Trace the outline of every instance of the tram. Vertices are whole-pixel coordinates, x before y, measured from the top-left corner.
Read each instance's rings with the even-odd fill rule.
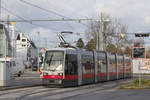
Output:
[[[53,48],[55,49],[46,50],[44,61],[44,66],[42,72],[40,73],[42,77],[43,83],[43,85],[55,85],[64,87],[75,86],[83,85],[88,84],[96,83],[104,81],[115,80],[132,77],[132,66],[130,57],[126,55],[119,55],[110,53],[103,51],[92,51],[84,50],[69,48]]]

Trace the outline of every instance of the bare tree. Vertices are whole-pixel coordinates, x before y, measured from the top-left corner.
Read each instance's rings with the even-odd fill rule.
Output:
[[[124,45],[125,41],[126,43],[130,41],[129,40],[127,37],[122,38],[121,35],[121,34],[125,34],[127,33],[127,29],[128,29],[127,25],[120,23],[122,22],[118,20],[120,19],[113,18],[106,14],[103,14],[103,17],[101,14],[101,20],[111,19],[111,21],[109,23],[104,21],[105,22],[95,21],[93,23],[93,21],[89,23],[89,29],[87,31],[87,35],[86,33],[87,40],[89,40],[94,39],[96,43],[96,45],[100,45],[98,41],[101,39],[101,41],[104,47],[104,50],[108,51],[112,50],[111,48],[117,47],[116,48],[116,50],[114,51],[119,52],[117,51],[121,52],[122,46]],[[108,49],[109,47],[110,49]],[[113,50],[112,52],[114,52]]]

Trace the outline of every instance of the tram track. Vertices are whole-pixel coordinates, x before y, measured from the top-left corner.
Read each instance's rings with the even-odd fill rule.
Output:
[[[39,86],[41,87],[37,87],[27,88],[23,88],[15,90],[10,90],[12,91],[9,90],[5,92],[1,93],[0,92],[0,96],[1,96],[13,93],[17,93],[24,92],[24,93],[29,92],[34,92],[35,90],[39,90],[40,89],[44,91],[45,91],[47,90],[43,90],[43,86]],[[54,88],[46,88],[50,90],[56,89]],[[44,87],[44,89],[45,89],[45,88]],[[42,91],[41,90],[41,92],[42,92]]]
[[[102,88],[103,84],[101,84],[97,86],[90,86],[81,88],[77,87],[79,88],[73,88],[72,90],[72,88],[69,90],[61,91],[60,93],[60,89],[58,92],[52,92],[54,93],[49,92],[45,94],[45,95],[41,97],[41,96],[37,98],[40,99],[38,100],[42,99],[42,97],[48,97],[62,94],[66,94],[72,92],[78,91],[79,92],[83,90],[85,90],[83,91],[87,90],[90,92],[85,92],[88,93],[100,90],[104,90],[106,88]],[[22,97],[15,100],[23,100],[27,97],[35,94],[37,93],[34,93],[29,95],[25,95]],[[98,89],[95,90],[96,87],[97,88],[98,86]],[[115,87],[118,85],[113,86]],[[61,90],[63,90],[62,88]],[[93,91],[91,91],[92,89]],[[81,93],[80,95],[82,95]],[[72,95],[71,97],[73,97]],[[105,85],[105,84],[104,83],[104,85]],[[112,88],[112,87],[111,86],[111,88]],[[46,92],[46,91],[45,90],[45,92]],[[84,94],[84,93],[83,92],[83,94]],[[76,96],[76,95],[75,94],[75,96]],[[69,95],[69,97],[70,97],[70,96]],[[94,89],[93,89],[93,88],[94,88]],[[90,91],[89,91],[89,90],[90,90]]]
[[[114,84],[114,85],[109,87],[105,86],[108,84],[105,84],[101,87],[95,89],[91,89],[90,91],[78,94],[72,96],[61,98],[61,100],[63,100],[71,98],[85,94],[88,95],[92,93],[96,93],[98,91],[102,92],[106,90],[106,91],[109,90],[114,89],[115,90],[119,88],[121,84],[122,85],[129,83],[132,83],[128,81],[126,82],[123,81],[123,83],[121,82],[120,84],[119,82]],[[98,86],[97,85],[97,87],[98,87]]]
[[[34,95],[45,93],[43,94],[45,98],[46,97],[57,95],[71,92],[83,90],[84,88],[84,90],[87,89],[88,90],[89,89],[90,90],[89,93],[92,92],[102,90],[104,90],[108,88],[109,89],[110,88],[114,88],[121,84],[122,80],[120,81],[121,80],[117,80],[120,82],[116,82],[113,86],[109,87],[106,86],[112,84],[110,83],[115,81],[111,81],[104,83],[95,84],[82,86],[78,87],[68,88],[64,88],[54,89],[53,91],[47,90],[36,92],[31,93],[31,92],[21,96],[15,100],[24,100],[24,99]],[[38,95],[39,96],[38,100],[39,99],[42,97]],[[81,93],[80,95],[82,95]],[[95,89],[96,88],[98,89]]]

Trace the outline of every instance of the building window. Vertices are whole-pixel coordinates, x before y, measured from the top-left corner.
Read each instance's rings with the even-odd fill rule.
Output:
[[[22,47],[25,47],[27,45],[22,45]]]
[[[26,39],[22,39],[22,42],[26,42]]]

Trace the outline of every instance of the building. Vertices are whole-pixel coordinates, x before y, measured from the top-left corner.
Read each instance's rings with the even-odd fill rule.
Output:
[[[0,58],[9,57],[11,57],[12,53],[11,55],[12,51],[11,53],[12,50],[11,49],[11,42],[10,44],[11,41],[9,35],[9,33],[6,28],[3,24],[0,24]]]
[[[10,65],[11,67],[10,57],[12,57],[12,56],[11,41],[9,35],[9,33],[6,27],[4,26],[6,25],[0,24],[0,86],[8,86],[10,78]]]
[[[150,59],[136,59],[132,60],[133,62],[133,73],[139,73],[146,74],[150,74]]]
[[[35,63],[33,64],[37,63],[38,56],[38,52],[37,48],[34,43],[30,40],[29,39],[29,38],[22,33],[21,32],[17,35],[16,42],[16,59],[18,59],[18,61],[22,61],[25,66],[27,67],[31,66],[32,63]]]

